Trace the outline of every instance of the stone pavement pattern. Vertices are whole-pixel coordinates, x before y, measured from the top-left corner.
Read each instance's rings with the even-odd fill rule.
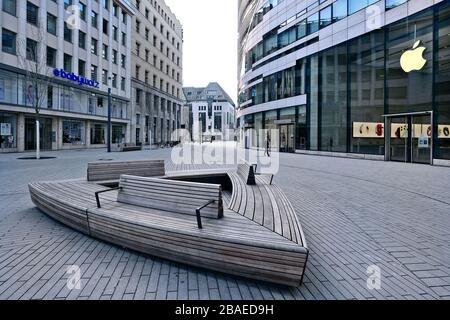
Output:
[[[298,213],[311,253],[303,286],[296,288],[286,288],[191,267],[136,253],[85,236],[50,219],[34,207],[28,195],[27,182],[35,181],[78,178],[86,175],[86,162],[102,159],[165,159],[169,170],[188,169],[170,164],[170,149],[118,154],[107,154],[102,150],[51,152],[58,159],[37,161],[17,161],[18,154],[0,155],[0,299],[427,299],[450,298],[450,168],[285,154],[281,154],[281,167],[275,181],[287,194]],[[68,290],[67,285],[67,267],[77,264],[81,269],[81,290]],[[381,290],[367,289],[367,268],[376,264],[382,271]],[[190,166],[195,169],[203,166]]]

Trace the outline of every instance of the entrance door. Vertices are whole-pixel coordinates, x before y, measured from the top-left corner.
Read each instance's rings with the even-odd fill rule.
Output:
[[[414,128],[412,131],[412,142],[411,153],[412,162],[414,163],[431,164],[432,133],[431,116],[413,116],[412,119],[412,127]]]
[[[40,118],[40,150],[52,150],[52,119]],[[25,118],[25,150],[27,151],[36,150],[36,123],[34,118]]]
[[[291,125],[280,125],[280,152],[287,152],[291,153],[295,152],[295,137],[294,126],[293,124]]]
[[[430,164],[432,159],[432,138],[433,136],[431,114],[413,114],[409,115],[399,116],[390,118],[390,136],[389,140],[390,148],[390,160],[409,163],[415,163]]]

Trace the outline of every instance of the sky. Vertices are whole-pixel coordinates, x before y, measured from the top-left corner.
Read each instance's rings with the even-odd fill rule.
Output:
[[[237,97],[237,39],[238,35],[237,26],[237,0],[164,0],[183,25],[184,33],[183,60],[183,86],[205,87],[210,82],[218,82],[236,103]]]

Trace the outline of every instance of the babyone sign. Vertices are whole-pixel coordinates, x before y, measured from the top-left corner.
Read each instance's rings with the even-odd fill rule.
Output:
[[[98,89],[100,86],[99,82],[92,80],[90,80],[84,77],[78,76],[73,73],[68,73],[66,72],[62,69],[55,69],[53,72],[54,76],[69,80],[75,82],[76,82],[80,85],[86,85]]]

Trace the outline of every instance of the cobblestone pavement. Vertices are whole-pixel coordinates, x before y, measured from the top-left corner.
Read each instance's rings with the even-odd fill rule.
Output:
[[[50,152],[58,159],[35,161],[17,160],[18,154],[0,155],[0,299],[427,299],[450,298],[450,168],[287,154],[282,154],[280,171],[274,181],[284,189],[297,211],[311,252],[304,283],[300,288],[289,288],[267,284],[191,267],[140,254],[89,238],[50,219],[34,207],[28,195],[27,183],[31,181],[78,178],[86,175],[86,162],[101,159],[167,159],[169,171],[181,168],[170,164],[170,149],[117,154],[107,154],[102,150]],[[81,290],[68,290],[67,285],[67,268],[77,264],[81,269]],[[367,286],[367,267],[377,265],[381,271],[381,290],[369,290]]]

